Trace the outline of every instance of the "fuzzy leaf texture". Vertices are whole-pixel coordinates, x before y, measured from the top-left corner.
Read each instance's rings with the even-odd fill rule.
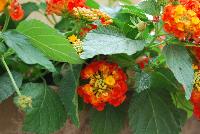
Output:
[[[182,118],[180,113],[179,115],[180,110],[176,109],[174,105],[173,106],[173,102],[170,98],[170,93],[166,90],[160,89],[158,90],[150,89],[144,91],[139,94],[138,93],[134,94],[132,100],[130,104],[129,113],[129,124],[134,134],[178,134],[180,131],[181,120]]]
[[[22,94],[28,96],[32,97],[32,108],[28,108],[26,111],[25,115],[25,119],[23,125],[23,130],[27,132],[30,132],[38,134],[50,134],[60,129],[63,127],[66,120],[66,113],[64,107],[61,102],[59,96],[53,91],[43,84],[39,84],[30,83],[26,84],[22,87]]]
[[[30,21],[25,21],[21,22],[17,28],[17,32],[18,31],[23,34],[32,41],[33,45],[37,48],[39,49],[52,60],[63,62],[68,62],[73,64],[77,64],[82,63],[82,60],[81,60],[73,47],[67,40],[63,35],[59,34],[56,30],[41,22],[36,20],[28,20]]]
[[[78,101],[78,96],[76,90],[77,89],[79,85],[79,81],[80,73],[82,66],[80,65],[69,65],[69,67],[60,83],[60,95],[65,107],[66,107],[67,113],[67,114],[70,118],[73,123],[78,127],[79,127],[80,123],[79,125]]]
[[[7,73],[4,73],[4,74],[0,76],[0,86],[1,84],[0,89],[0,103],[5,100],[12,95],[15,91],[10,79]],[[11,72],[13,76],[15,81],[16,81],[17,86],[20,88],[22,84],[22,82],[23,76],[19,73],[15,72]]]
[[[143,10],[146,12],[145,13],[155,16],[161,15],[160,14],[161,10],[161,6],[159,4],[156,0],[144,0],[146,1],[141,1],[143,2],[139,3],[139,7]]]
[[[145,14],[143,10],[140,9],[135,6],[130,6],[127,5],[123,6],[121,11],[120,12],[120,13],[129,14],[133,15],[146,20],[148,19]]]
[[[109,26],[107,27],[101,27],[96,30],[89,32],[85,38],[83,47],[84,51],[82,55],[81,54],[81,58],[85,59],[94,57],[95,56],[100,54],[107,55],[117,54],[124,53],[130,55],[134,54],[135,53],[144,49],[145,41],[141,40],[133,40],[124,36],[118,29],[114,27]]]
[[[119,134],[121,129],[123,128],[125,119],[126,112],[124,111],[126,110],[123,106],[117,107],[115,107],[108,105],[104,110],[100,112],[94,109],[93,108],[91,113],[90,120],[90,124],[92,131],[93,134]]]
[[[42,52],[39,51],[39,50],[32,46],[31,42],[25,36],[21,34],[16,31],[12,30],[14,31],[9,31],[4,33],[3,36],[5,41],[7,45],[15,51],[20,59],[27,64],[38,64],[45,67],[47,69],[52,72],[54,72],[56,71],[53,64],[44,56]]]
[[[137,73],[136,75],[136,79],[135,83],[136,91],[139,93],[145,90],[150,88],[151,84],[151,77],[148,73],[144,72],[140,72],[142,73]]]
[[[163,50],[164,56],[165,54],[166,62],[168,66],[174,74],[175,78],[182,84],[185,90],[185,95],[187,99],[190,99],[191,94],[193,87],[193,83],[194,71],[192,67],[192,60],[187,51],[186,48],[182,47],[183,46],[170,45],[166,45]]]

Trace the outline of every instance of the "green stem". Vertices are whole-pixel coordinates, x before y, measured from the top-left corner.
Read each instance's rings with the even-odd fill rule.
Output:
[[[158,37],[160,37],[160,35],[159,35],[162,29],[162,25],[159,29],[158,24],[156,24],[155,29],[155,33],[154,37],[150,43],[149,44],[149,45],[153,44]]]
[[[2,32],[5,32],[8,26],[10,19],[9,13],[8,15],[7,13],[6,17],[3,29],[2,28]]]
[[[10,70],[3,56],[2,57],[1,59],[4,66],[6,70],[7,71],[11,81],[14,87],[14,88],[19,96],[21,96],[21,93],[16,83]]]
[[[55,24],[57,24],[57,21],[54,14],[52,14],[52,18]]]

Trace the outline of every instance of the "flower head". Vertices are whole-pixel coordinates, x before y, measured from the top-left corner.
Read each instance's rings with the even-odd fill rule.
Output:
[[[125,74],[122,69],[120,69],[118,65],[114,64],[111,64],[104,61],[98,61],[90,64],[85,68],[82,70],[81,75],[82,79],[89,80],[89,83],[79,87],[78,90],[78,94],[82,97],[83,97],[85,103],[89,103],[94,106],[97,110],[102,111],[107,103],[116,107],[120,105],[125,99],[126,98],[127,86],[126,82],[127,78]]]
[[[100,11],[102,10],[96,9],[91,9],[83,7],[75,7],[77,8],[73,8],[72,15],[76,17],[77,19],[81,19],[91,22],[98,20],[100,20],[100,22],[104,25],[110,25],[113,21],[109,15],[104,12]]]
[[[0,12],[1,12],[5,9],[7,2],[7,0],[1,0],[0,8]]]
[[[61,15],[65,12],[72,12],[73,9],[77,7],[85,7],[85,0],[46,0],[47,8],[46,10],[47,14],[55,14],[60,16]]]
[[[192,51],[197,60],[200,61],[200,47],[194,46],[193,48],[192,46]]]
[[[196,72],[195,71],[194,78],[194,84],[192,94],[190,99],[194,107],[193,112],[195,116],[199,121],[200,119],[200,69],[199,71],[198,67],[196,67],[194,68]]]
[[[29,107],[31,108],[32,106],[32,97],[23,95],[21,96],[19,96],[17,104],[19,107],[19,108],[23,110]]]
[[[76,35],[71,35],[73,36],[68,37],[68,39],[72,44],[77,53],[77,54],[81,55],[83,52],[83,42],[79,39],[78,38]]]
[[[164,22],[164,27],[165,31],[173,35],[181,40],[193,40],[197,43],[199,43],[200,29],[200,2],[196,0],[179,0],[180,4],[177,5],[169,4],[164,8],[164,12],[162,18]]]
[[[24,16],[24,9],[23,11],[21,4],[17,1],[19,0],[12,0],[8,8],[9,9],[9,13],[12,19],[16,21],[17,21],[21,20]]]

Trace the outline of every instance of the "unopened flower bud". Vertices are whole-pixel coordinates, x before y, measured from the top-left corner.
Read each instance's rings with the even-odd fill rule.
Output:
[[[20,109],[24,110],[25,109],[29,107],[30,109],[32,106],[32,97],[23,95],[21,96],[19,96],[17,103]]]

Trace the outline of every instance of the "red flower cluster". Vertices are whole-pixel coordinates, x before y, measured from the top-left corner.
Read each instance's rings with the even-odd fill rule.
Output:
[[[176,5],[170,4],[167,5],[164,9],[163,17],[162,18],[164,22],[164,27],[165,31],[173,35],[181,40],[187,40],[191,41],[192,40],[196,42],[194,43],[200,43],[200,38],[199,40],[200,34],[200,1],[198,0],[179,0],[180,4]]]
[[[17,21],[21,20],[24,16],[24,10],[23,10],[21,5],[18,0],[12,0],[8,8],[9,9],[9,13],[12,19],[16,21]]]
[[[197,60],[200,61],[200,47],[192,47],[192,50]]]
[[[195,116],[199,121],[200,119],[200,70],[198,69],[197,69],[194,76],[194,88],[190,99],[194,107],[193,110],[193,112]]]
[[[140,68],[140,69],[144,69],[146,65],[148,65],[150,58],[146,56],[141,56],[136,59],[136,64],[138,64]]]
[[[62,15],[62,13],[66,11],[70,12],[74,9],[72,8],[79,7],[85,7],[85,0],[46,0],[47,8],[46,10],[47,14],[53,14]]]
[[[81,34],[81,36],[85,36],[86,34],[92,30],[94,30],[98,28],[98,26],[94,24],[87,24],[86,27],[81,28],[80,36]]]
[[[120,105],[125,99],[126,97],[125,93],[127,92],[127,86],[126,82],[127,78],[126,75],[120,67],[116,64],[111,64],[104,61],[98,61],[90,64],[84,69],[82,70],[81,75],[82,79],[89,80],[89,83],[79,87],[78,90],[78,94],[82,97],[83,97],[85,103],[89,103],[93,105],[98,111],[102,111],[107,103],[116,107]]]
[[[191,101],[194,107],[193,110],[193,112],[195,116],[199,121],[200,119],[200,91],[196,90],[193,90],[191,97]]]

